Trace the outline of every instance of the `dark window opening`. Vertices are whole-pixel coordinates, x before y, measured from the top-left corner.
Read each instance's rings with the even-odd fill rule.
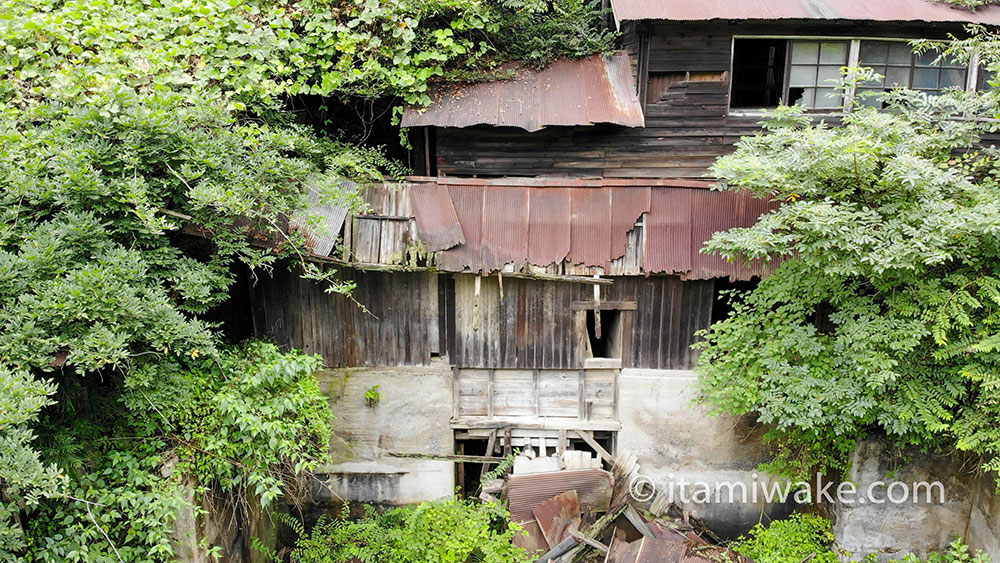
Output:
[[[778,106],[784,93],[784,82],[786,54],[788,41],[780,39],[735,39],[734,44],[731,108],[757,109]]]
[[[759,280],[755,279],[751,281],[732,281],[727,278],[718,278],[714,280],[714,296],[712,308],[711,320],[712,324],[727,319],[733,310],[732,303],[732,299],[742,294],[753,290],[757,285]]]
[[[591,309],[586,311],[586,322],[592,357],[597,358],[621,358],[621,310],[604,310],[596,311]]]

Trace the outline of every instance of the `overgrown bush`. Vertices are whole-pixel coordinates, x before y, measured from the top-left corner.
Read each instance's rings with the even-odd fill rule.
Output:
[[[509,524],[509,514],[503,506],[456,499],[425,502],[416,507],[390,509],[380,513],[372,507],[366,506],[366,515],[358,520],[338,519],[321,519],[307,534],[300,524],[291,521],[301,537],[290,557],[294,563],[342,563],[356,559],[366,563],[465,563],[471,561],[486,563],[519,563],[533,560],[522,549],[512,544],[513,535],[521,530],[514,524]]]
[[[731,546],[735,551],[750,558],[757,563],[799,563],[814,555],[812,561],[819,563],[835,563],[839,562],[838,553],[832,548],[834,537],[830,521],[814,514],[795,513],[786,519],[772,521],[768,525],[758,524]]]

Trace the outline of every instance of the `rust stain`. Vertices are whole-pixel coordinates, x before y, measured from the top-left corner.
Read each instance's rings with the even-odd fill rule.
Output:
[[[528,260],[531,264],[543,266],[562,262],[570,252],[571,228],[570,190],[566,188],[531,188],[530,193],[530,204],[528,242]]]
[[[532,512],[549,547],[552,548],[565,539],[570,536],[569,529],[579,529],[581,522],[581,511],[579,497],[574,489],[555,496],[534,508]]]
[[[609,188],[597,188],[595,189],[574,189],[571,193],[571,206],[572,214],[569,261],[574,264],[607,267],[611,256],[611,193]]]
[[[507,66],[516,75],[512,79],[460,85],[451,84],[434,87],[430,93],[432,104],[426,108],[409,107],[404,111],[402,127],[426,126],[463,127],[478,125],[510,126],[535,131],[547,126],[570,126],[608,123],[631,127],[643,127],[644,121],[641,104],[637,96],[629,58],[623,50],[610,56],[597,55],[580,60],[560,59],[542,70],[521,66]]]

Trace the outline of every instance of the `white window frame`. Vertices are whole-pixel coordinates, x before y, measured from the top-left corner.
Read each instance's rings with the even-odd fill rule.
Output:
[[[750,117],[757,117],[764,116],[766,112],[758,110],[733,109],[731,105],[734,73],[735,44],[738,39],[763,39],[797,41],[848,41],[849,45],[847,66],[854,68],[859,66],[861,41],[873,41],[909,43],[913,38],[907,39],[891,37],[789,35],[734,35],[731,40],[729,74],[730,78],[729,93],[727,104],[727,115],[737,117],[745,116]],[[809,110],[810,115],[829,116],[840,116],[852,111],[856,96],[855,87],[846,89],[844,96],[844,111]],[[979,59],[974,55],[967,66],[965,91],[975,91],[978,83]],[[786,51],[786,67],[789,55]]]

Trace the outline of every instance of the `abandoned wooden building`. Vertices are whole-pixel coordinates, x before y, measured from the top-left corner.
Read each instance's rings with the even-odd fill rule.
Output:
[[[931,92],[952,88],[988,88],[978,65],[941,62],[935,54],[913,55],[907,40],[960,34],[966,22],[1000,25],[1000,7],[971,12],[920,0],[778,0],[766,2],[612,0],[614,23],[621,29],[620,52],[576,61],[562,60],[544,69],[517,68],[512,80],[438,88],[427,109],[408,108],[402,120],[415,146],[413,165],[422,175],[364,189],[369,214],[327,213],[328,227],[344,239],[342,253],[328,244],[316,251],[340,262],[343,277],[358,281],[354,301],[324,293],[323,287],[285,271],[252,286],[255,331],[282,344],[323,355],[329,370],[324,377],[340,425],[326,494],[363,502],[409,503],[475,489],[483,470],[479,464],[449,462],[447,455],[482,456],[526,447],[541,457],[568,449],[634,453],[647,471],[661,479],[715,480],[748,478],[764,455],[751,428],[726,418],[710,418],[688,404],[695,393],[696,333],[727,312],[719,291],[750,283],[771,265],[731,263],[699,251],[713,232],[750,224],[777,204],[712,188],[708,167],[741,137],[758,131],[763,108],[796,102],[828,121],[860,102],[853,90],[838,94],[831,83],[843,66],[871,66],[887,78],[862,87],[882,90],[897,84]],[[736,533],[759,521],[762,505],[699,506],[697,510],[722,531]],[[971,499],[958,499],[934,526],[966,530],[978,505]],[[995,521],[966,537],[1000,537]]]

